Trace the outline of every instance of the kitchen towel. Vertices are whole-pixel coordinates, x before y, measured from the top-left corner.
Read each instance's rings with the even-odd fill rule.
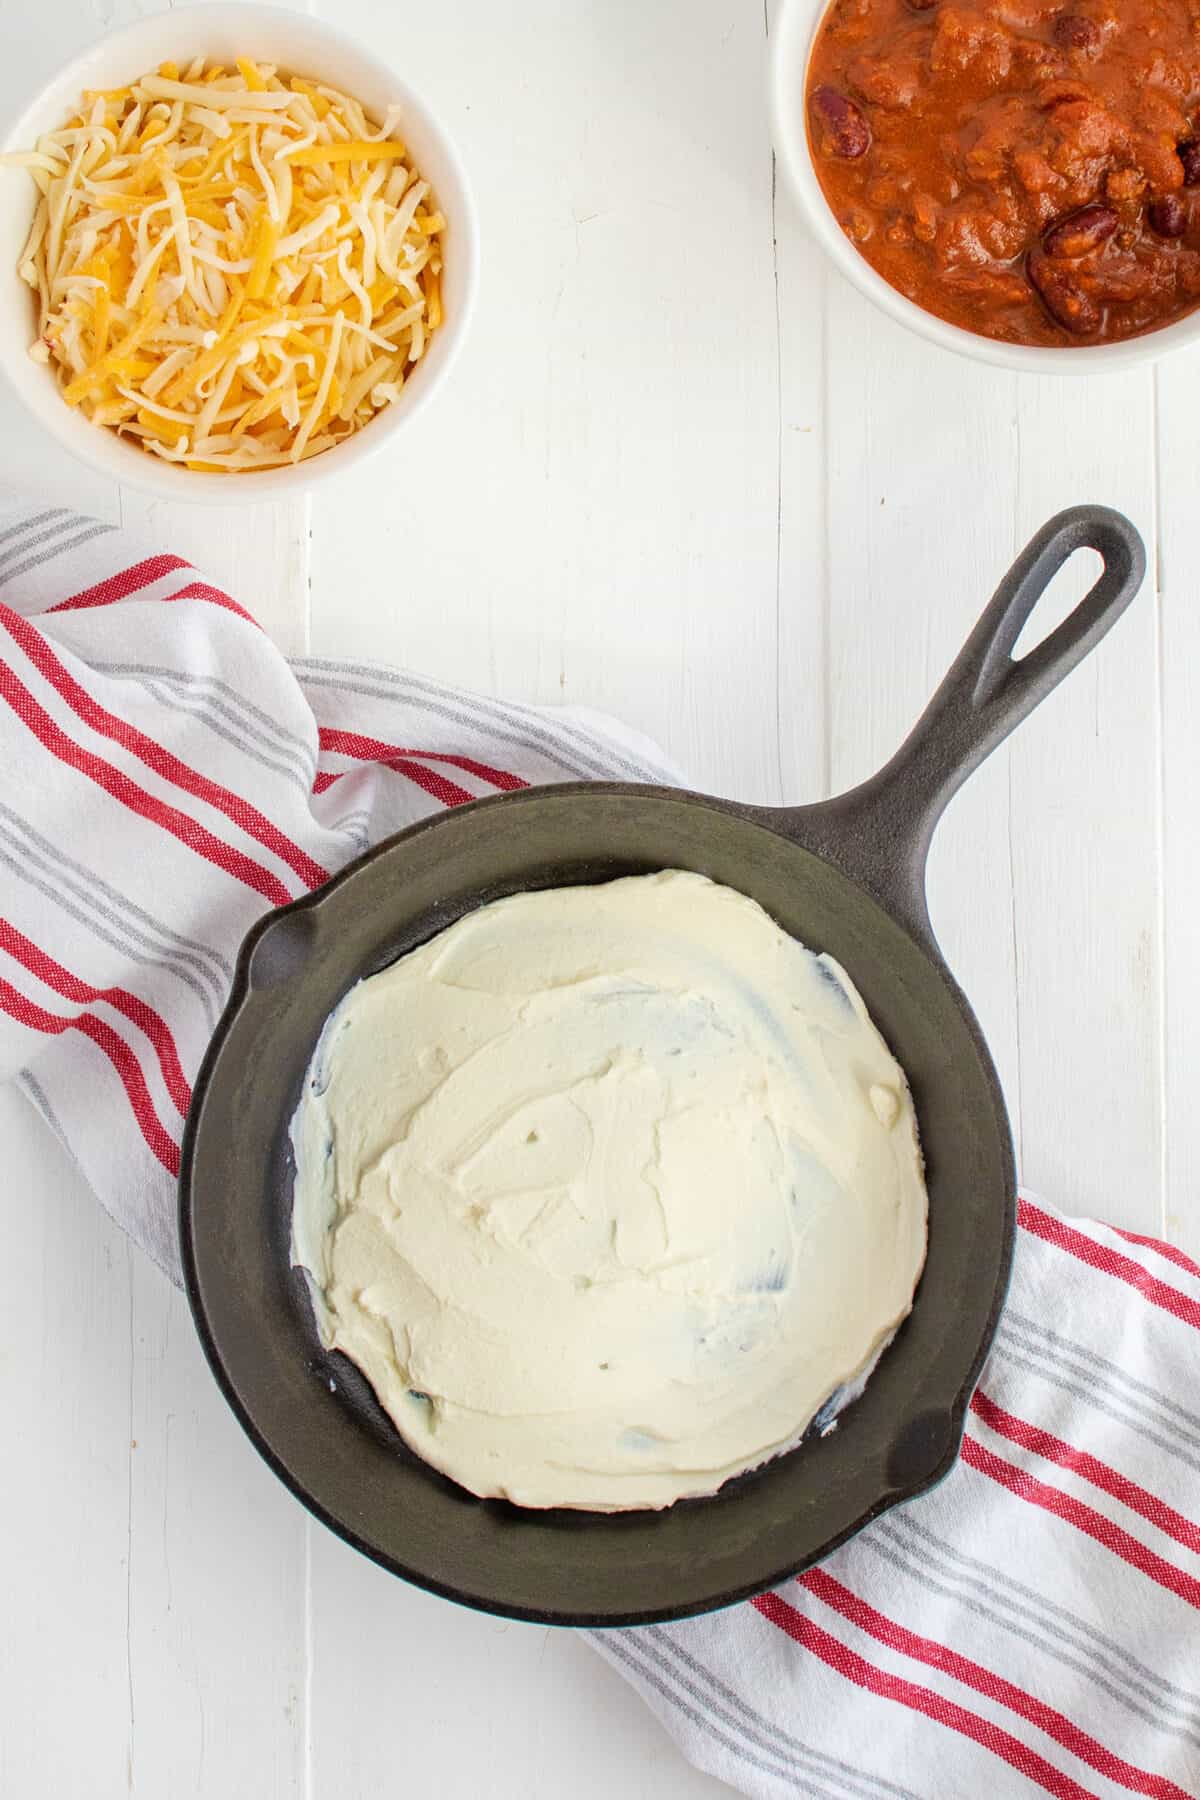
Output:
[[[288,664],[239,603],[182,560],[60,506],[0,510],[0,1078],[14,1075],[64,1140],[111,1215],[179,1283],[173,1187],[191,1084],[224,1002],[240,941],[258,916],[317,887],[370,844],[448,805],[530,784],[590,778],[660,781],[674,778],[657,751],[633,733],[575,710],[504,705],[379,667],[310,658]]]
[[[238,943],[257,915],[315,887],[371,842],[445,805],[531,783],[577,778],[674,779],[656,748],[618,725],[578,711],[511,706],[374,666],[307,658],[287,664],[239,603],[182,560],[60,506],[0,511],[0,1076],[16,1079],[64,1142],[111,1215],[178,1281],[173,1186],[191,1083],[228,987]],[[1183,1800],[1200,1795],[1200,1269],[1175,1248],[1061,1216],[1025,1197],[1011,1299],[973,1404],[959,1466],[934,1492],[889,1513],[807,1574],[732,1610],[677,1625],[591,1633],[600,1651],[640,1690],[693,1761],[746,1793],[886,1800],[985,1800],[1043,1792],[1073,1800],[1133,1793]]]
[[[599,1648],[642,1693],[691,1759],[749,1795],[874,1800],[978,1800],[1047,1794],[1070,1800],[1137,1794],[1175,1800],[1200,1796],[1200,1269],[1173,1247],[1138,1239],[1023,1197],[1010,1298],[971,1407],[959,1463],[939,1487],[881,1517],[814,1569],[726,1612],[677,1624],[591,1634]]]

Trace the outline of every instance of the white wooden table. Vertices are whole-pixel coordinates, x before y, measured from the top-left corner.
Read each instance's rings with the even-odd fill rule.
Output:
[[[242,597],[287,649],[381,658],[518,699],[610,708],[658,739],[698,786],[762,801],[813,799],[862,777],[899,741],[1023,538],[1062,504],[1093,499],[1123,507],[1145,533],[1156,573],[1115,635],[956,800],[935,844],[930,890],[935,927],[988,1032],[1008,1095],[1025,1181],[1057,1204],[1200,1248],[1196,784],[1200,734],[1200,520],[1196,500],[1200,359],[1099,381],[1031,381],[950,359],[878,318],[824,267],[774,186],[763,98],[768,21],[760,0],[493,1],[319,0],[348,28],[379,43],[446,117],[472,171],[482,214],[485,281],[476,329],[451,388],[392,456],[315,504],[214,512],[156,505],[76,470],[0,402],[0,478],[153,531]],[[573,1636],[476,1617],[390,1580],[305,1517],[244,1442],[205,1369],[182,1298],[116,1233],[24,1101],[2,1091],[0,1407],[8,1450],[0,1496],[0,1792],[6,1800],[221,1800],[429,1795],[441,1800],[696,1800],[728,1790],[688,1768],[616,1675]],[[40,0],[5,37],[0,102],[7,110],[90,36],[156,0]]]

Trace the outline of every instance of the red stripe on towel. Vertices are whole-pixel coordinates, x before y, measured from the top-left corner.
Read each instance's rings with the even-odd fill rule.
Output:
[[[177,590],[162,597],[162,604],[190,599],[201,600],[231,611],[260,630],[262,630],[254,616],[222,590],[204,581],[196,580]]]
[[[280,878],[215,836],[189,816],[150,795],[115,766],[78,745],[61,730],[18,679],[10,666],[0,661],[0,695],[44,747],[60,761],[84,775],[121,804],[163,829],[191,850],[276,905],[287,904],[292,898]]]
[[[1200,1266],[1182,1250],[1176,1246],[1165,1241],[1115,1227],[1109,1227],[1119,1236],[1129,1242],[1149,1249],[1177,1266],[1195,1278],[1200,1279]]]
[[[133,754],[160,777],[214,808],[281,860],[312,889],[327,881],[329,873],[245,799],[199,773],[164,747],[99,705],[59,660],[42,634],[20,615],[0,603],[0,624],[76,715],[92,729]]]
[[[1001,1727],[930,1689],[885,1672],[855,1652],[774,1593],[766,1593],[750,1602],[762,1616],[848,1681],[880,1697],[902,1705],[976,1742],[1060,1800],[1099,1800],[1092,1791],[1086,1789]]]
[[[1185,1791],[1168,1779],[1143,1770],[1123,1760],[1061,1713],[1005,1678],[932,1639],[920,1636],[891,1620],[822,1569],[811,1569],[797,1579],[803,1587],[854,1625],[888,1647],[948,1675],[1012,1711],[1041,1730],[1102,1775],[1154,1800],[1190,1800]]]
[[[179,1148],[158,1119],[140,1066],[130,1048],[111,1027],[90,1012],[67,1018],[51,1013],[33,1003],[0,978],[0,1008],[21,1024],[44,1033],[57,1035],[73,1029],[88,1037],[109,1059],[121,1080],[143,1137],[149,1148],[172,1177],[178,1177],[180,1160]]]
[[[385,759],[375,759],[374,765],[400,774],[437,799],[446,807],[452,807],[473,801],[476,797],[458,784],[408,757],[392,756]],[[314,778],[313,793],[319,796],[345,776],[359,771],[355,770],[343,770],[335,772],[322,771]]]
[[[993,1430],[1024,1448],[1077,1474],[1139,1514],[1189,1550],[1200,1553],[1200,1527],[1152,1493],[1090,1453],[1078,1449],[1059,1437],[1010,1413],[981,1391],[977,1391],[971,1403],[972,1411]]]
[[[1007,1489],[1017,1497],[1056,1516],[1106,1547],[1109,1551],[1200,1611],[1200,1581],[1168,1562],[1091,1506],[1023,1471],[986,1448],[977,1440],[966,1434],[962,1446],[962,1461]]]
[[[47,609],[48,614],[91,608],[110,604],[125,599],[174,571],[192,567],[185,559],[175,555],[164,554],[147,559],[118,572]]]
[[[1148,1302],[1200,1330],[1200,1302],[1153,1276],[1140,1264],[1046,1213],[1025,1199],[1019,1201],[1019,1222],[1023,1228],[1051,1243],[1092,1267],[1122,1281],[1139,1292]]]
[[[103,999],[119,1011],[144,1033],[154,1047],[166,1088],[181,1117],[185,1117],[190,1106],[191,1090],[185,1077],[173,1036],[165,1020],[141,998],[120,987],[99,988],[82,980],[42,950],[7,920],[0,917],[0,947],[62,997],[78,1003],[88,1003]]]
[[[416,758],[447,763],[488,782],[502,791],[513,791],[525,788],[528,784],[519,776],[464,755],[434,752],[391,745],[358,733],[326,727],[321,727],[319,734],[320,749],[368,761],[388,762],[391,758]]]

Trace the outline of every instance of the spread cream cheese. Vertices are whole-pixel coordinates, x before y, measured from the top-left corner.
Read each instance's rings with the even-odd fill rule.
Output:
[[[785,934],[753,900],[696,874],[674,872],[523,894],[483,907],[349,992],[328,1021],[309,1067],[292,1131],[296,1160],[292,1258],[310,1274],[322,1339],[358,1364],[411,1449],[470,1491],[531,1507],[654,1508],[703,1494],[795,1444],[831,1395],[864,1375],[909,1309],[926,1253],[926,1196],[915,1116],[906,1080],[842,969]]]

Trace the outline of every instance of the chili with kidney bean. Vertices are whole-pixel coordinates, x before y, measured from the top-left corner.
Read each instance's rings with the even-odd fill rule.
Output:
[[[807,93],[810,143],[824,194],[849,239],[889,283],[927,311],[966,329],[1008,342],[1059,347],[1126,338],[1161,326],[1200,306],[1200,0],[934,0],[834,0],[820,26],[810,62]]]

